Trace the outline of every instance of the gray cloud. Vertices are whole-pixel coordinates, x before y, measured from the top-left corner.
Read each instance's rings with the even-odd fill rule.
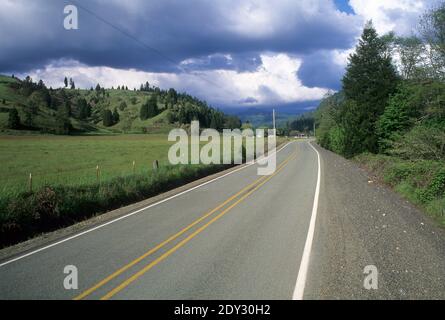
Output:
[[[258,56],[258,52],[268,51],[273,52],[309,53],[322,49],[349,48],[352,44],[360,26],[356,18],[339,13],[331,2],[313,1],[307,3],[291,1],[258,1],[256,6],[252,1],[175,1],[171,0],[155,1],[119,1],[85,0],[71,1],[79,4],[79,30],[66,31],[63,27],[63,7],[70,2],[55,0],[16,1],[2,0],[2,11],[0,15],[0,34],[2,49],[0,53],[0,71],[22,71],[40,67],[55,59],[68,58],[93,66],[108,66],[118,68],[133,68],[149,71],[180,71],[176,63],[190,58],[207,59],[206,63],[189,64],[186,68],[224,68],[240,70],[250,70],[258,65],[252,59]],[[235,60],[230,65],[220,59],[223,54],[232,54]],[[81,8],[81,6],[112,23],[115,29]],[[116,28],[157,50],[151,50],[116,30]]]
[[[317,101],[326,89],[338,89],[344,68],[335,54],[353,48],[365,19],[375,18],[378,26],[386,27],[387,20],[394,20],[410,27],[417,13],[412,10],[403,14],[398,9],[370,10],[368,6],[379,8],[390,0],[368,2],[359,0],[316,0],[301,1],[291,0],[220,0],[216,1],[200,0],[13,0],[0,0],[0,73],[31,74],[57,86],[65,74],[74,76],[78,84],[88,86],[97,81],[112,85],[125,83],[136,87],[145,78],[162,87],[173,86],[223,106],[281,105],[285,108],[303,108],[300,101]],[[63,7],[68,4],[79,4],[79,30],[66,31],[63,27]],[[262,61],[267,56],[270,61]]]

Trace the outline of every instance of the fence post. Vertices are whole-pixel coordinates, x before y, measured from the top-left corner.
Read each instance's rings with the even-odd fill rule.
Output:
[[[96,176],[98,183],[100,180],[100,168],[98,164],[96,167]]]
[[[156,170],[160,167],[159,166],[158,160],[154,160],[153,163],[153,170],[156,171],[158,171]]]
[[[32,173],[30,173],[29,176],[29,192],[32,193]]]
[[[135,173],[135,161],[133,161],[133,176]]]

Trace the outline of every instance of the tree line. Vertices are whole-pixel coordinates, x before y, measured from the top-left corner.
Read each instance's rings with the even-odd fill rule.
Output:
[[[345,74],[342,80],[342,90],[335,94],[327,96],[322,102],[315,114],[318,141],[324,147],[350,158],[364,152],[395,154],[401,157],[412,158],[427,158],[444,159],[445,151],[445,3],[425,13],[420,20],[417,34],[409,37],[398,37],[393,33],[379,36],[371,21],[366,24],[355,51],[349,58]]]

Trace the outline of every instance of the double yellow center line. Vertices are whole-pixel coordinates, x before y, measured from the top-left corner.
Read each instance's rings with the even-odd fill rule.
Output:
[[[88,296],[109,282],[157,251],[176,239],[207,218],[244,193],[244,195],[209,221],[196,230],[163,254],[157,258],[102,297],[101,300],[105,300],[109,299],[132,283],[152,268],[164,260],[176,251],[183,246],[213,223],[219,219],[229,211],[244,200],[268,181],[277,174],[295,157],[295,153],[293,153],[278,167],[274,174],[262,177],[256,180],[251,184],[247,186],[234,195],[230,197],[222,203],[178,232],[154,247],[142,255],[116,271],[90,288],[86,290],[74,298],[74,300],[80,300]]]

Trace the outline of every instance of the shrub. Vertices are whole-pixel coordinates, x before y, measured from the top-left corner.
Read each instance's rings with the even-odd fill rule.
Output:
[[[383,114],[380,118],[377,124],[377,131],[379,138],[379,144],[381,152],[387,150],[391,145],[391,141],[397,140],[398,136],[402,135],[416,124],[427,126],[431,126],[435,124],[442,128],[445,123],[445,87],[444,83],[433,81],[419,83],[409,82],[402,83],[398,88],[397,93],[390,98]]]
[[[396,141],[392,143],[392,150],[389,150],[391,154],[398,156],[404,159],[424,159],[445,160],[445,131],[438,128],[423,126],[417,126],[405,134],[399,137]]]
[[[427,188],[423,189],[418,193],[419,198],[423,204],[424,203],[425,203],[433,200],[441,196],[445,196],[445,168],[442,168],[442,169],[438,171],[434,178],[431,182]]]
[[[345,135],[344,131],[341,127],[337,126],[335,126],[329,130],[328,136],[330,148],[333,151],[340,154],[344,154],[345,148]]]
[[[124,111],[127,107],[127,105],[125,101],[122,101],[119,106],[119,110],[122,111]],[[134,96],[131,100],[132,104],[136,104],[132,102],[135,100],[133,99],[136,99]]]

